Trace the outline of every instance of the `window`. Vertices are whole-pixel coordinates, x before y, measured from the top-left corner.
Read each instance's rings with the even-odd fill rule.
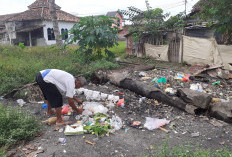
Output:
[[[48,36],[48,40],[55,40],[54,32],[53,28],[48,28],[47,31]]]
[[[118,19],[117,22],[117,26],[120,27],[120,19]]]
[[[62,28],[61,30],[62,40],[64,40],[68,39],[68,31],[69,30],[65,29]],[[67,33],[64,35],[62,34]]]

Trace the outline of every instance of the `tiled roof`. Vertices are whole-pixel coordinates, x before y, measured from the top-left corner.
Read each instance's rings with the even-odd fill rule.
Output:
[[[4,25],[5,21],[10,18],[18,14],[19,13],[14,13],[14,14],[0,15],[0,26],[3,25]]]
[[[1,15],[0,18],[0,25],[1,23],[1,19],[4,23],[4,21],[16,21],[33,20],[51,20],[51,18],[49,8],[49,0],[36,0],[35,2],[28,6],[29,10],[27,10],[21,13],[15,14],[11,14],[14,16],[9,16],[6,18],[1,18]],[[79,21],[79,17],[77,17],[73,15],[68,13],[61,10],[60,9],[62,8],[55,4],[56,9],[57,19],[59,21],[77,22]],[[4,15],[2,16],[6,16],[8,15]]]
[[[29,9],[42,8],[49,8],[49,0],[36,0],[35,2],[28,6]],[[55,4],[55,8],[59,10],[60,8],[61,10],[61,7]]]
[[[111,17],[116,17],[116,16],[118,12],[116,11],[110,11],[112,12],[107,12],[106,16]]]
[[[8,19],[6,20],[9,21],[16,21],[33,20],[51,20],[50,12],[48,8],[40,8],[36,9],[28,10],[18,14],[15,16]],[[56,10],[57,18],[58,21],[63,21],[74,22],[78,22],[80,18],[73,15],[68,13],[61,10]]]

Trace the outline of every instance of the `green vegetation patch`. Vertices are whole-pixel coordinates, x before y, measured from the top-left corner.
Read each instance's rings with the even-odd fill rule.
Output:
[[[0,133],[1,131],[0,138],[0,148],[6,145],[16,144],[19,141],[23,140],[27,140],[33,137],[37,134],[42,130],[42,126],[40,122],[33,116],[29,114],[25,111],[18,107],[2,106],[4,105],[0,104]]]
[[[218,150],[206,149],[208,150],[201,149],[199,145],[194,146],[188,143],[189,144],[183,145],[179,145],[181,146],[171,148],[168,144],[168,140],[165,140],[161,148],[159,148],[156,146],[154,146],[154,149],[157,150],[157,153],[153,155],[143,155],[143,157],[180,157],[232,157],[232,153],[227,150],[227,149]]]
[[[90,78],[91,74],[95,71],[99,69],[112,69],[120,66],[112,60],[114,59],[109,59],[105,56],[100,57],[95,53],[88,58],[88,64],[86,61],[86,57],[76,52],[77,46],[68,46],[65,51],[66,52],[61,51],[59,47],[54,46],[40,47],[28,47],[22,48],[18,46],[0,46],[0,80],[1,84],[0,89],[0,97],[16,88],[20,87],[26,84],[35,82],[35,77],[38,72],[45,69],[58,69],[66,71],[76,76],[80,75]],[[125,53],[125,42],[119,42],[119,45],[112,48],[111,51],[118,56],[123,53]]]

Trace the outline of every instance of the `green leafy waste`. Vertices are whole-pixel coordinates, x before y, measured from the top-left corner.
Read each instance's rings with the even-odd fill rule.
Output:
[[[110,134],[111,133],[110,129],[112,129],[112,126],[110,125],[110,121],[108,116],[105,114],[101,113],[97,113],[96,115],[95,113],[94,119],[94,123],[93,125],[85,126],[84,125],[84,130],[88,131],[86,132],[89,133],[97,135],[95,136],[100,136],[106,133],[106,134]]]

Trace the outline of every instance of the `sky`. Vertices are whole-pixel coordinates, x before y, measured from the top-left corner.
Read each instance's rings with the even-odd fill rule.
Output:
[[[109,11],[116,11],[119,9],[123,10],[127,10],[127,7],[133,6],[141,10],[146,10],[146,7],[145,0],[55,0],[55,3],[61,7],[61,9],[69,13],[82,17],[82,16],[99,15],[105,14]],[[152,8],[156,8],[158,7],[163,9],[165,13],[170,13],[170,15],[175,15],[179,13],[179,12],[183,12],[185,8],[184,1],[186,0],[148,0],[149,3]],[[0,0],[0,15],[22,12],[28,9],[27,6],[28,6],[34,2],[36,0]],[[187,0],[187,13],[190,13],[192,6],[199,0]]]

